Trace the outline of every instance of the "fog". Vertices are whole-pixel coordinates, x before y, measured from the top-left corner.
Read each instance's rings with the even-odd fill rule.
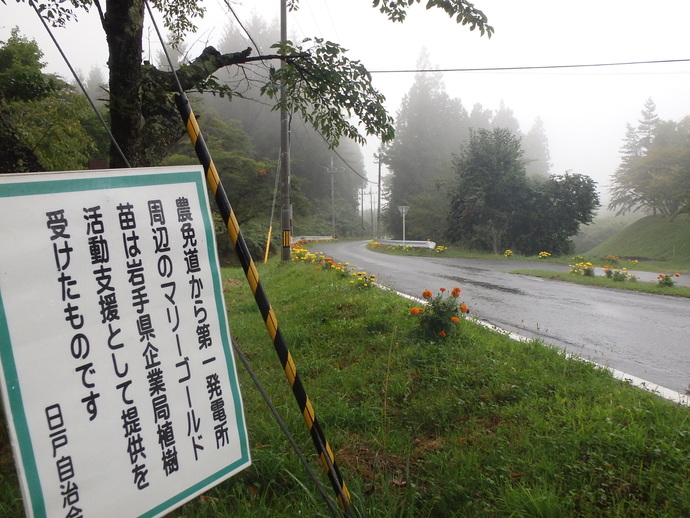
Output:
[[[597,181],[605,199],[609,176],[618,165],[620,148],[628,122],[636,125],[645,100],[651,96],[662,119],[678,120],[690,113],[690,66],[686,23],[690,16],[690,3],[683,0],[658,0],[652,4],[638,0],[608,0],[604,2],[555,2],[547,0],[476,0],[476,6],[484,11],[496,32],[490,39],[455,23],[441,12],[427,11],[420,4],[411,9],[408,20],[402,24],[392,24],[366,0],[300,0],[300,10],[287,16],[290,39],[319,36],[347,47],[351,59],[358,59],[372,72],[375,86],[387,97],[387,109],[394,115],[412,83],[421,49],[425,47],[435,68],[444,70],[587,65],[677,60],[681,62],[522,70],[443,72],[443,79],[449,96],[459,98],[468,111],[476,103],[495,111],[503,101],[513,112],[525,134],[538,116],[542,119],[548,137],[553,173],[574,172],[589,175]],[[79,22],[54,32],[74,67],[86,76],[92,67],[101,67],[105,76],[106,46],[96,16],[81,14]],[[69,72],[30,6],[8,2],[3,11],[0,39],[5,40],[13,26],[19,24],[22,34],[37,40],[44,52],[48,71],[70,78]],[[221,0],[205,1],[209,11],[196,35],[189,39],[191,57],[208,44],[216,44],[227,25],[236,23]],[[253,13],[274,22],[279,16],[280,0],[255,0],[232,5],[240,19],[247,21]],[[373,159],[379,143],[371,137],[363,151],[369,178],[374,179],[378,171]],[[152,57],[159,53],[153,33],[145,47]]]

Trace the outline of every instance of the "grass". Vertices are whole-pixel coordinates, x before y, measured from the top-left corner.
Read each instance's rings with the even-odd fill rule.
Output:
[[[614,255],[622,257],[639,257],[650,258],[670,263],[679,261],[686,264],[690,259],[690,215],[680,215],[674,218],[655,216],[649,216],[638,220],[602,243],[588,251],[585,255],[596,257],[610,255]],[[669,265],[666,269],[673,269]]]
[[[610,263],[608,257],[617,256],[631,269],[663,273],[672,272],[681,272],[690,273],[690,215],[680,215],[674,218],[655,216],[650,216],[637,220],[582,255],[584,261],[590,261],[599,267]],[[441,246],[436,250],[400,246],[370,245],[370,249],[383,253],[394,255],[403,255],[493,259],[505,259],[504,255],[468,250],[452,246]],[[542,258],[535,256],[527,257],[513,254],[510,261],[527,261],[554,262],[564,264],[572,264],[571,256]],[[627,264],[629,259],[636,260],[634,266]]]
[[[690,409],[678,406],[612,378],[609,373],[538,342],[520,343],[463,319],[460,332],[433,344],[421,338],[416,319],[408,314],[412,303],[390,292],[350,282],[345,272],[317,270],[314,264],[294,263],[259,265],[261,277],[317,415],[353,497],[353,515],[357,517],[678,517],[690,515]],[[189,518],[224,517],[331,516],[242,366],[238,366],[253,459],[251,467],[184,506],[174,516]],[[224,269],[224,283],[232,333],[330,495],[330,490],[263,323],[240,269]],[[1,516],[22,516],[19,494],[3,441],[0,508]]]
[[[661,286],[656,283],[625,281],[615,281],[600,275],[594,277],[566,272],[556,272],[548,270],[520,269],[516,269],[510,273],[533,276],[541,278],[607,288],[622,289],[647,293],[658,295],[664,295],[690,298],[690,288],[681,286],[665,287]]]

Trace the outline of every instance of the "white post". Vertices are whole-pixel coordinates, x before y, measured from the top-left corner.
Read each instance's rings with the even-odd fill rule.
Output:
[[[406,214],[409,208],[409,206],[398,206],[399,212],[401,213],[403,220],[402,226],[403,247],[407,246],[406,245],[405,240],[406,242],[406,230],[405,226]]]

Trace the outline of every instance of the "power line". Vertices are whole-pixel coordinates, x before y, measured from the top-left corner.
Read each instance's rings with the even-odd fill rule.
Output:
[[[118,143],[112,133],[109,127],[96,107],[94,102],[73,67],[53,33],[43,17],[39,9],[34,2],[30,0],[29,3],[36,13],[42,24],[46,30],[69,69],[82,92],[85,96],[109,137],[113,146],[127,167],[130,168],[131,166]]]
[[[504,67],[463,68],[427,69],[407,69],[385,70],[368,70],[372,74],[377,73],[381,74],[390,73],[425,73],[448,72],[478,72],[501,71],[547,70],[552,69],[592,68],[597,67],[607,67],[673,63],[690,62],[690,59],[676,59],[674,60],[660,60],[642,61],[620,62],[602,63],[580,64],[528,66]]]
[[[227,8],[232,14],[234,18],[249,39],[254,46],[257,52],[262,53],[261,49],[257,43],[255,42],[253,38],[240,19],[232,6],[228,0],[223,0]]]

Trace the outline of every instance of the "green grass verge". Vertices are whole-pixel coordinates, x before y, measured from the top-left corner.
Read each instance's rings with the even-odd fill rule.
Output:
[[[588,251],[585,255],[596,257],[599,256],[614,255],[622,257],[641,257],[659,259],[671,262],[683,262],[687,263],[690,258],[690,215],[680,215],[674,218],[658,216],[649,216],[638,220],[602,243]]]
[[[690,260],[683,260],[679,257],[675,260],[642,260],[612,259],[612,254],[605,256],[597,256],[587,255],[540,258],[536,256],[524,256],[513,254],[508,260],[518,263],[527,261],[532,262],[565,264],[570,265],[576,262],[591,262],[596,266],[602,267],[608,265],[617,268],[625,266],[629,269],[660,273],[677,272],[690,273]],[[474,259],[503,260],[508,259],[502,254],[497,254],[468,250],[453,246],[443,247],[438,250],[397,246],[388,246],[377,244],[369,244],[368,248],[373,251],[390,255],[424,257],[441,257]]]
[[[354,515],[358,517],[651,517],[690,516],[690,411],[614,379],[609,373],[538,342],[519,343],[466,320],[461,322],[461,332],[435,344],[423,340],[409,311],[412,304],[390,292],[350,283],[346,276],[303,263],[279,264],[259,265],[262,283],[269,296],[301,376],[352,496]],[[251,467],[184,506],[175,516],[188,518],[304,516],[331,516],[242,366],[238,366],[253,459]],[[226,269],[224,283],[232,334],[314,467],[321,474],[310,439],[241,270]],[[1,463],[1,516],[22,516],[11,463]]]
[[[511,271],[511,273],[532,276],[541,278],[607,288],[621,289],[661,295],[676,296],[690,298],[690,288],[681,286],[665,287],[660,286],[656,283],[625,281],[615,281],[600,275],[592,277],[566,272],[556,272],[548,270],[517,269]]]

